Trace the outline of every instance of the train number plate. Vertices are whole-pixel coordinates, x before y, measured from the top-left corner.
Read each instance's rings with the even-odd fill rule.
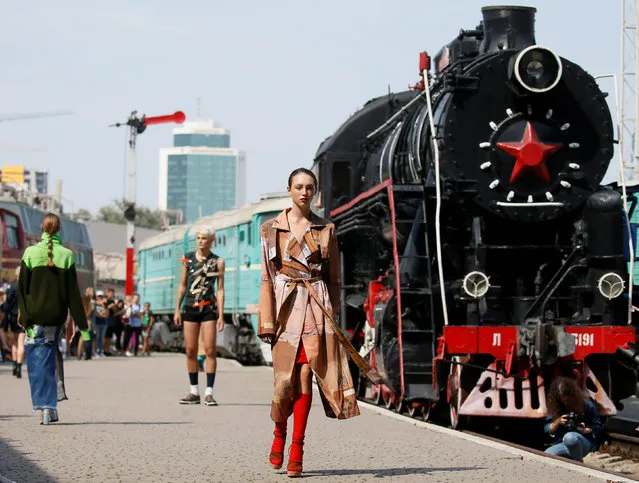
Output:
[[[576,340],[576,345],[580,347],[593,347],[595,344],[595,333],[582,332],[582,333],[573,334]]]

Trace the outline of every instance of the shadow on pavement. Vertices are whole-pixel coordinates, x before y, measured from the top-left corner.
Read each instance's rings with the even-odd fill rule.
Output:
[[[190,422],[165,422],[157,421],[159,422],[149,421],[88,421],[86,422],[59,422],[51,424],[54,426],[61,426],[76,425],[80,426],[85,425],[182,425],[193,424]]]
[[[0,481],[9,481],[19,483],[28,482],[41,483],[55,482],[56,480],[27,458],[30,453],[26,451],[26,447],[24,452],[19,449],[20,445],[19,441],[11,441],[15,444],[10,444],[10,440],[0,437],[0,476],[5,478]],[[32,457],[37,459],[37,455],[33,454]]]
[[[255,406],[270,407],[272,403],[219,403],[217,407],[234,406],[232,407]]]
[[[468,471],[486,469],[481,467],[446,467],[442,468],[428,467],[423,467],[419,468],[394,468],[372,469],[349,469],[315,470],[302,473],[305,476],[338,476],[361,475],[371,475],[377,478],[381,478],[397,476],[425,475],[437,472],[447,472]]]
[[[30,414],[24,414],[20,415],[0,415],[0,421],[3,420],[8,420],[18,418],[26,418],[35,417],[34,415]]]

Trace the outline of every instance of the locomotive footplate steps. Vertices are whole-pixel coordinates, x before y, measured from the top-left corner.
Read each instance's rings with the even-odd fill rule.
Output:
[[[484,416],[530,418],[543,418],[546,414],[545,376],[553,373],[546,371],[548,359],[576,373],[586,392],[597,404],[601,416],[612,416],[618,413],[610,395],[612,357],[618,348],[634,341],[635,327],[614,326],[586,327],[575,326],[555,327],[537,327],[536,338],[531,339],[526,327],[473,326],[450,326],[444,328],[435,364],[440,366],[451,364],[450,373],[447,383],[447,398],[451,407],[451,420],[456,428],[459,416]],[[472,359],[491,353],[496,359],[482,370]],[[558,339],[563,341],[565,354],[558,358],[555,351]],[[533,365],[524,358],[532,353],[536,353],[540,364]],[[589,359],[595,366],[595,371],[585,361],[590,354],[598,354],[598,358]],[[622,378],[623,368],[617,365],[614,370]],[[549,334],[556,338],[549,340],[539,340]],[[564,337],[573,341],[572,347],[565,342]],[[475,376],[468,376],[468,370],[475,370]]]

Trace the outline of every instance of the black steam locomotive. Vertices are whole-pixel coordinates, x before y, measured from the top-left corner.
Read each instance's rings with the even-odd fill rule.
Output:
[[[386,382],[369,390],[379,404],[429,417],[433,407],[448,407],[454,428],[472,416],[539,418],[546,416],[545,393],[552,379],[561,373],[576,377],[599,405],[601,415],[614,415],[621,399],[635,393],[636,375],[613,357],[618,348],[635,342],[635,330],[629,324],[624,200],[619,190],[600,186],[613,154],[613,124],[605,96],[592,76],[580,66],[535,43],[534,7],[484,7],[482,24],[472,30],[463,30],[431,60],[425,52],[420,55],[420,82],[408,91],[372,99],[319,146],[314,165],[321,187],[320,204],[335,223],[342,253],[342,323]],[[362,379],[360,397],[367,390]]]

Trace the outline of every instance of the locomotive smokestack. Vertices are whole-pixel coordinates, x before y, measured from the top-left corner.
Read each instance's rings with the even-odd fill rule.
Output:
[[[484,39],[481,51],[483,53],[505,49],[515,49],[520,50],[535,44],[535,36],[534,25],[536,8],[532,7],[510,6],[491,6],[482,8],[483,19]]]

